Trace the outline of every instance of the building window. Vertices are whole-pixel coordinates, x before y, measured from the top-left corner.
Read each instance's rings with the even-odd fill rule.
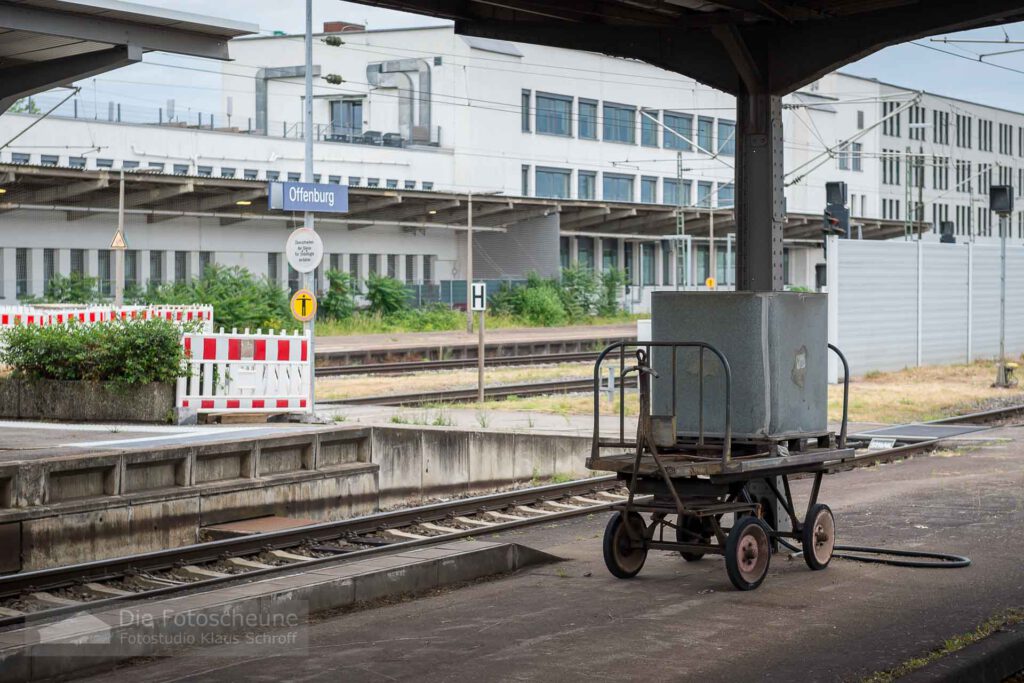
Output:
[[[693,132],[693,117],[689,115],[666,112],[664,116],[663,145],[667,149],[688,151],[692,149],[691,143]]]
[[[277,181],[281,174],[277,171],[272,171],[268,170],[266,173],[266,177],[268,181]]]
[[[640,243],[641,259],[642,286],[653,286],[655,283],[655,245],[652,243]]]
[[[200,276],[205,276],[207,269],[213,264],[213,256],[211,251],[199,251],[199,262]]]
[[[426,283],[432,283],[434,279],[435,261],[437,256],[431,255],[425,255],[422,257],[423,273],[422,280]]]
[[[287,172],[287,178],[288,182],[301,182],[301,174],[298,172]]]
[[[140,162],[136,160],[124,160],[121,164],[121,168],[125,170],[131,170],[139,168]]]
[[[619,265],[618,252],[618,239],[612,238],[602,239],[602,270],[607,271],[613,269],[617,269]]]
[[[422,189],[425,191],[432,191],[434,188],[434,183],[431,181],[423,181],[422,184]]]
[[[224,178],[234,178],[236,174],[236,169],[229,167],[221,167],[221,171],[220,175]]]
[[[570,182],[570,178],[571,174],[569,170],[537,167],[535,179],[535,194],[537,197],[558,198],[569,198]]]
[[[603,125],[603,141],[618,142],[633,144],[635,140],[635,125],[636,111],[635,107],[605,103],[603,107],[604,120]]]
[[[414,190],[416,186],[416,181],[414,180],[405,180],[404,183],[404,189],[409,190]]]
[[[98,286],[100,295],[108,297],[113,295],[112,256],[112,251],[108,249],[98,250]]]
[[[368,270],[367,277],[374,275],[380,275],[379,260],[379,254],[369,254],[368,259]]]
[[[641,110],[641,145],[651,147],[657,147],[658,145],[659,112],[652,110]]]
[[[348,179],[348,185],[351,187],[359,186],[361,182],[361,177],[349,176]]]
[[[734,186],[730,183],[728,183],[719,185],[718,198],[718,207],[729,208],[734,207]]]
[[[332,141],[351,141],[353,137],[363,134],[363,98],[346,98],[346,99],[330,101],[330,117],[331,127],[328,139]]]
[[[361,265],[361,254],[349,254],[349,273],[353,283],[358,284],[362,280]]]
[[[139,254],[138,250],[125,250],[124,255],[125,283],[126,287],[139,285]]]
[[[86,159],[83,157],[69,157],[69,165],[71,168],[84,169],[86,166]]]
[[[46,166],[54,166],[58,165],[59,161],[59,156],[55,155],[43,154],[40,158],[41,165]]]
[[[592,100],[586,100],[580,99],[578,106],[579,111],[578,130],[578,136],[583,139],[597,139],[597,131],[598,115],[597,102]]]
[[[712,194],[713,184],[710,182],[701,181],[697,183],[697,207],[708,208],[712,207]]]
[[[705,117],[698,117],[697,124],[697,146],[702,150],[706,152],[711,152],[713,148],[713,127],[714,123],[713,119]]]
[[[386,256],[387,277],[393,279],[397,277],[397,255],[390,254]]]
[[[416,258],[415,255],[405,255],[405,282],[408,284],[414,283],[416,274],[415,269]]]
[[[633,254],[634,243],[630,241],[623,241],[623,258],[622,269],[625,273],[627,284],[636,284],[633,276],[635,272]]]
[[[521,170],[521,196],[529,196],[529,185],[530,165],[522,165]]]
[[[900,130],[901,126],[901,113],[893,114],[902,104],[896,101],[886,101],[882,103],[882,114],[883,118],[891,116],[883,121],[882,126],[882,131],[884,135],[895,137],[899,137],[901,134]]]
[[[678,180],[674,178],[668,178],[664,180],[663,197],[663,203],[675,206],[687,206],[691,205],[691,198],[692,182],[689,180],[683,180],[681,194],[679,189],[680,185]]]
[[[147,162],[147,168],[160,173],[164,172],[165,168],[165,164],[161,162]]]
[[[243,174],[244,179],[251,180],[256,180],[258,177],[258,169],[244,169]]]
[[[48,291],[50,283],[56,273],[57,263],[57,250],[52,248],[45,248],[43,251],[43,282],[44,292]]]
[[[301,280],[300,275],[289,263],[288,270],[288,280],[287,285],[289,292],[293,292],[293,293],[299,289],[301,285]]]
[[[203,177],[211,177],[213,173],[213,167],[208,165],[198,165],[197,168],[197,175]]]
[[[536,133],[564,136],[571,136],[572,130],[571,120],[572,114],[572,98],[563,96],[538,93],[536,97]]]
[[[175,251],[175,261],[174,266],[175,270],[174,275],[174,283],[185,283],[188,279],[188,252],[182,251]]]
[[[521,95],[521,126],[522,132],[530,132],[530,115],[531,91],[523,89]]]
[[[379,187],[380,182],[380,178],[367,178],[367,187],[374,188]]]
[[[657,178],[645,176],[641,178],[641,202],[646,203],[655,203],[657,200]]]
[[[718,154],[726,156],[735,156],[735,137],[736,129],[734,121],[719,120],[718,125]]]
[[[149,282],[159,284],[163,283],[164,277],[163,269],[164,261],[164,251],[150,251],[149,256]]]
[[[634,201],[633,185],[634,181],[633,176],[619,174],[603,173],[603,200],[610,201],[630,202]]]
[[[70,274],[81,276],[85,275],[85,249],[70,249]]]
[[[397,189],[398,185],[398,180],[396,179],[387,179],[386,182],[386,187],[390,189]]]
[[[184,175],[188,174],[189,170],[189,164],[173,164],[173,173],[179,175]]]
[[[849,170],[849,150],[848,145],[841,145],[837,152],[837,165],[839,170]]]
[[[18,153],[16,152],[11,154],[11,160],[13,164],[30,164],[30,155],[25,153]]]
[[[578,199],[587,199],[592,200],[596,198],[596,173],[587,171],[578,171]]]
[[[856,114],[856,125],[859,130],[864,128],[865,122],[864,111],[858,110]]]
[[[853,171],[862,171],[862,143],[855,143],[857,142],[851,144],[851,166]]]

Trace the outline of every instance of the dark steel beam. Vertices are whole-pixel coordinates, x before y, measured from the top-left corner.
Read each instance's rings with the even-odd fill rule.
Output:
[[[14,65],[0,70],[0,115],[10,108],[18,99],[81,79],[141,61],[142,57],[142,50],[136,46],[120,46],[105,50],[85,53],[78,55],[35,63]]]

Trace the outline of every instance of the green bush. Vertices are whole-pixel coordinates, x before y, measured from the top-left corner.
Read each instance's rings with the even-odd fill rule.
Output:
[[[602,271],[600,286],[600,294],[597,306],[597,314],[601,316],[613,316],[621,313],[620,294],[627,280],[625,271],[615,268]]]
[[[281,326],[281,321],[290,320],[287,292],[277,284],[262,278],[257,278],[244,268],[212,265],[207,267],[202,277],[187,283],[166,284],[150,289],[145,298],[151,304],[183,305],[188,304],[209,304],[214,307],[214,325],[228,329],[270,329]]]
[[[330,319],[339,320],[349,318],[355,310],[354,288],[352,278],[349,273],[335,270],[328,270],[325,275],[329,283],[329,288],[318,309],[318,316],[322,319]]]
[[[51,303],[91,303],[98,300],[97,279],[77,273],[73,273],[67,276],[55,274],[47,284],[44,301]]]
[[[497,291],[489,294],[488,308],[488,312],[495,315],[512,316],[518,315],[521,308],[521,295],[522,287],[518,287],[506,282],[502,282]]]
[[[527,287],[523,288],[521,296],[521,309],[519,313],[529,324],[539,326],[557,326],[565,323],[567,317],[565,309],[558,294],[552,287]]]
[[[574,322],[580,321],[596,313],[601,296],[601,283],[593,270],[577,266],[562,268],[560,285],[557,289],[564,308],[569,319]]]
[[[148,320],[130,319],[90,325],[74,323],[52,326],[17,326],[1,332],[0,364],[11,366],[15,377],[30,379],[79,380],[136,384],[155,382],[170,383],[186,373],[180,330],[175,324],[161,319]]]
[[[405,311],[409,307],[408,298],[408,293],[404,284],[396,279],[375,274],[370,274],[366,281],[366,298],[369,303],[369,309],[371,313],[389,316]]]

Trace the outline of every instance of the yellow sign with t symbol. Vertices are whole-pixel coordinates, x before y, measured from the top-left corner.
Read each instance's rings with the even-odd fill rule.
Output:
[[[291,297],[290,306],[293,317],[300,322],[307,322],[311,320],[315,317],[317,309],[317,302],[313,293],[305,289],[300,289]]]

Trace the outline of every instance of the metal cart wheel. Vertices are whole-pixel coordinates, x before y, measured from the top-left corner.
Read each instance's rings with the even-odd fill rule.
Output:
[[[710,537],[704,528],[704,525],[701,519],[695,515],[678,516],[676,530],[676,541],[679,543],[709,543]],[[681,556],[688,562],[698,561],[704,557],[705,552],[687,551],[679,551]]]
[[[817,503],[809,510],[802,529],[802,536],[803,556],[808,567],[812,570],[821,570],[826,568],[830,562],[835,544],[835,528],[834,517],[829,507],[824,504]]]
[[[763,581],[770,565],[771,551],[769,536],[764,524],[757,518],[750,515],[737,519],[727,538],[725,556],[727,573],[732,584],[739,590],[755,590]]]
[[[644,539],[643,546],[635,547],[627,529],[626,518],[622,512],[617,512],[609,521],[606,527],[603,543],[603,552],[605,563],[611,574],[620,579],[627,579],[636,576],[644,565],[648,552],[645,535],[646,525],[641,514],[632,511],[629,516],[629,523],[635,535]]]

